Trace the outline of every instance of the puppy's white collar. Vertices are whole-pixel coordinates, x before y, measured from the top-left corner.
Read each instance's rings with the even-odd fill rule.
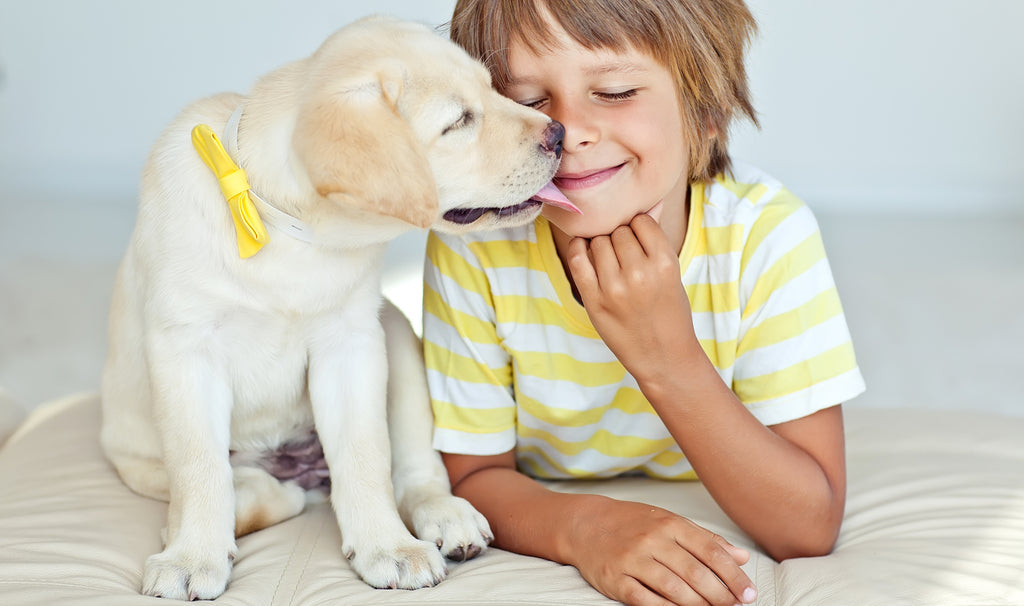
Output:
[[[313,228],[304,222],[274,206],[265,200],[250,188],[249,194],[256,206],[262,220],[267,224],[278,230],[283,232],[296,239],[309,243],[313,241]],[[228,121],[224,133],[224,140],[227,152],[237,164],[239,164],[238,147],[238,130],[244,107],[240,105],[234,111]]]

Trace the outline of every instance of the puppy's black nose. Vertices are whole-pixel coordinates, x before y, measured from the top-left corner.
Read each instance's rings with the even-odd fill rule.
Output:
[[[560,158],[562,152],[565,133],[565,129],[563,125],[556,121],[552,120],[545,129],[542,136],[542,148],[548,152],[554,152],[556,158]]]

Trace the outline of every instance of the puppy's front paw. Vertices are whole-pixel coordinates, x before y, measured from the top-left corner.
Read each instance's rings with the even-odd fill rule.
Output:
[[[225,590],[231,573],[233,553],[220,553],[220,557],[205,553],[184,553],[180,550],[167,550],[147,558],[142,591],[147,595],[182,600],[212,600],[221,595]]]
[[[377,588],[406,589],[415,589],[436,585],[444,579],[447,573],[443,559],[435,545],[410,538],[395,547],[368,546],[364,548],[347,548],[346,554],[354,570],[370,585]]]
[[[465,561],[482,553],[493,539],[493,535],[485,517],[481,514],[466,500],[456,496],[436,496],[430,499],[422,501],[412,512],[412,520],[416,536],[421,539],[435,543],[447,558],[457,561]]]

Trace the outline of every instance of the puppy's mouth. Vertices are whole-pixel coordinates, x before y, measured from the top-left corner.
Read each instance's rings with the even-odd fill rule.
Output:
[[[493,213],[500,217],[510,217],[525,211],[530,211],[542,205],[542,203],[531,199],[516,205],[507,207],[457,208],[446,212],[443,216],[445,220],[458,224],[469,224],[474,222],[487,213]]]
[[[542,205],[547,204],[578,214],[583,212],[570,201],[550,182],[528,200],[512,206],[502,207],[458,208],[450,210],[443,214],[443,218],[450,222],[463,225],[472,223],[488,213],[493,213],[498,217],[511,217],[521,213],[533,211]]]

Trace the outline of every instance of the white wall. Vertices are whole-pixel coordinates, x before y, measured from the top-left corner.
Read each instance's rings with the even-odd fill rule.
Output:
[[[752,85],[763,128],[759,135],[747,129],[738,131],[733,151],[767,168],[820,210],[937,211],[1002,211],[1024,214],[1024,8],[1023,0],[752,0],[751,5],[760,22],[761,36],[752,51],[750,65]]]
[[[182,107],[196,98],[227,90],[244,92],[259,75],[291,60],[310,54],[335,28],[371,12],[387,12],[437,25],[448,18],[453,0],[302,0],[291,2],[267,0],[0,0],[0,70],[5,74],[0,89],[0,193],[13,187],[17,191],[86,191],[121,198],[133,198],[138,175],[154,138]]]
[[[761,34],[753,49],[749,71],[764,130],[737,129],[733,153],[770,170],[820,210],[892,209],[897,211],[968,210],[1024,211],[1024,37],[1019,34],[1024,12],[1022,0],[861,0],[850,2],[810,0],[754,0],[750,3],[761,24]],[[127,0],[0,0],[0,216],[21,198],[55,200],[68,191],[79,197],[114,201],[132,212],[138,172],[156,135],[179,108],[196,97],[228,89],[244,91],[258,74],[310,52],[333,29],[368,12],[388,12],[438,25],[447,19],[454,0],[378,0],[370,5],[349,0],[176,0],[172,2]]]

